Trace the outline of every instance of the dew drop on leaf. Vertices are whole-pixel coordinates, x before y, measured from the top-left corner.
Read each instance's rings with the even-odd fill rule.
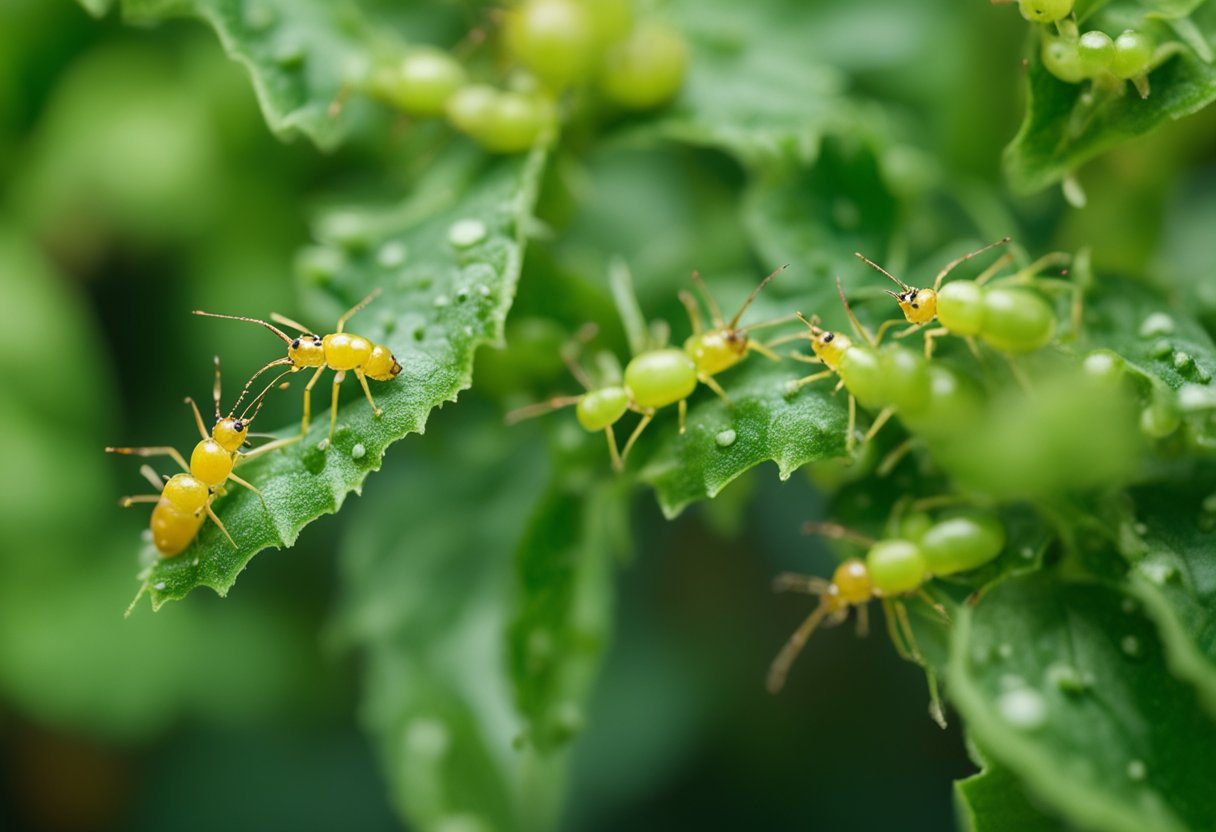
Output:
[[[715,438],[717,445],[724,448],[729,447],[734,444],[737,438],[737,434],[735,430],[731,429],[726,429],[718,433]]]
[[[1139,329],[1140,336],[1144,338],[1153,338],[1173,334],[1175,327],[1174,319],[1168,314],[1157,312],[1149,315],[1142,323]]]
[[[362,459],[366,454],[366,447],[361,443],[356,443],[351,450],[351,457],[356,460]]]
[[[448,241],[454,248],[467,248],[480,242],[487,236],[487,230],[484,222],[477,219],[464,219],[453,223],[448,232]]]
[[[376,259],[378,264],[382,267],[388,269],[399,267],[405,262],[408,251],[406,245],[398,241],[390,241],[383,244],[377,252]]]
[[[1003,719],[1012,726],[1021,730],[1032,731],[1040,728],[1047,722],[1047,709],[1045,700],[1039,693],[1029,688],[1020,688],[1005,692],[998,700],[998,709]]]

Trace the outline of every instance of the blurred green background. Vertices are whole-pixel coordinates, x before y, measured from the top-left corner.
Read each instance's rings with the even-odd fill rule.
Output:
[[[153,616],[145,604],[126,620],[147,511],[118,509],[118,496],[145,491],[134,460],[104,456],[105,444],[173,444],[185,450],[195,437],[183,396],[209,397],[212,354],[222,353],[228,391],[274,354],[263,332],[193,319],[191,308],[301,316],[291,268],[297,250],[309,241],[309,221],[339,190],[349,193],[409,172],[387,149],[361,142],[326,156],[302,141],[280,144],[266,129],[247,80],[202,26],[181,22],[147,31],[89,17],[68,0],[8,0],[0,6],[0,282],[9,351],[0,409],[8,440],[0,457],[0,829],[398,829],[372,741],[358,728],[361,662],[334,621],[344,592],[340,553],[410,541],[416,530],[396,507],[454,494],[436,509],[451,524],[483,514],[476,483],[488,488],[507,442],[544,448],[546,427],[528,425],[505,441],[498,426],[506,391],[493,384],[436,413],[426,434],[395,446],[358,501],[311,526],[293,549],[256,558],[226,601],[201,591]],[[897,657],[885,637],[855,638],[850,627],[819,633],[781,697],[762,690],[766,665],[806,610],[805,599],[771,596],[768,582],[780,568],[824,572],[832,561],[822,546],[797,535],[803,520],[823,516],[822,500],[803,476],[782,485],[767,467],[731,487],[720,499],[666,523],[648,492],[632,500],[633,554],[620,572],[613,640],[575,749],[562,826],[577,830],[707,828],[944,829],[952,826],[951,782],[972,772],[956,722],[942,732],[928,717],[923,674]],[[999,150],[1016,129],[1023,22],[981,3],[923,2],[913,16],[877,2],[822,4],[819,59],[849,72],[855,94],[881,101],[916,129],[917,164],[937,165],[979,205],[991,203],[1020,217],[1029,249],[1093,245],[1098,266],[1148,274],[1199,262],[1216,174],[1211,111],[1114,151],[1083,172],[1091,207],[1071,213],[1056,193],[1015,201],[999,185]],[[518,302],[521,324],[544,315],[574,318],[596,298],[553,297],[546,282],[563,269],[593,270],[602,239],[632,256],[644,308],[674,316],[673,291],[691,267],[761,273],[734,225],[743,174],[725,155],[687,148],[637,149],[624,142],[591,147],[581,161],[597,200],[574,204],[559,194],[542,202],[540,215],[564,233],[530,248]],[[270,402],[262,426],[283,426],[296,418],[297,394]],[[419,472],[471,482],[470,491],[447,490]],[[483,534],[511,549],[508,529],[486,528]]]

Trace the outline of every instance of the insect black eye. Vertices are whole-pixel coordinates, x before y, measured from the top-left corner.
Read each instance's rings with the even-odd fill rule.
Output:
[[[917,309],[919,308],[919,304],[915,303],[913,303],[912,306],[912,308]]]
[[[244,425],[242,421],[238,420],[233,423],[233,429],[238,432],[244,429]]]
[[[822,339],[823,343],[829,343],[834,340],[835,334],[830,332],[824,335]]]
[[[299,339],[295,339],[292,343],[291,345],[292,349],[298,349],[300,345],[300,341]]]

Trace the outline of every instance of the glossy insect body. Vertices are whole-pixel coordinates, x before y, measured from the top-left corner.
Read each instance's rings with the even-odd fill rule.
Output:
[[[975,280],[956,280],[942,286],[943,279],[960,264],[994,247],[1009,242],[1009,237],[962,256],[949,264],[937,275],[932,288],[917,288],[904,283],[859,253],[855,255],[898,284],[901,292],[888,291],[913,327],[900,335],[906,335],[934,321],[940,326],[925,331],[925,356],[932,356],[934,338],[947,334],[964,337],[974,352],[977,337],[992,347],[1006,353],[1022,353],[1035,351],[1050,343],[1056,333],[1056,315],[1051,305],[1029,285],[1036,271],[1063,258],[1060,254],[1049,255],[998,285],[985,285],[1012,259],[1011,255],[1003,256]],[[1048,285],[1061,282],[1038,277],[1033,282]],[[1071,284],[1063,284],[1073,291],[1077,288]],[[1080,310],[1074,307],[1074,319]]]
[[[712,328],[704,329],[696,301],[687,291],[681,291],[679,297],[687,310],[692,328],[692,333],[683,345],[684,351],[694,362],[698,380],[726,399],[726,393],[712,377],[742,362],[750,352],[757,352],[776,362],[780,358],[749,335],[754,330],[791,321],[788,316],[739,328],[740,319],[762,289],[787,266],[782,266],[763,279],[752,292],[729,322],[724,319],[720,309],[699,274],[694,272],[693,279],[703,296],[711,314]]]
[[[680,431],[683,432],[687,397],[695,390],[698,381],[696,368],[691,358],[682,350],[671,348],[644,351],[633,358],[625,368],[622,383],[603,386],[596,386],[568,353],[563,352],[563,357],[572,373],[587,390],[582,395],[557,397],[548,401],[518,409],[507,415],[508,425],[573,404],[580,425],[589,432],[605,431],[614,468],[621,470],[635,442],[660,408],[678,403],[680,412]],[[627,412],[639,413],[642,417],[622,450],[618,452],[613,427]]]
[[[186,399],[192,409],[201,438],[193,450],[188,464],[176,449],[168,446],[146,447],[106,447],[107,452],[146,457],[170,456],[185,471],[166,480],[163,486],[150,467],[145,466],[141,471],[160,494],[124,498],[119,502],[125,507],[137,503],[156,502],[151,521],[153,542],[164,557],[170,557],[181,553],[195,537],[206,517],[210,517],[234,546],[236,545],[210,506],[227,481],[231,481],[254,492],[265,503],[259,490],[232,472],[237,463],[251,459],[296,441],[298,437],[273,441],[248,454],[240,451],[248,436],[249,426],[260,410],[265,395],[285,373],[266,386],[238,418],[235,413],[250,386],[262,371],[250,378],[229,415],[220,416],[220,369],[217,357],[214,392],[216,423],[208,434],[194,399]]]
[[[379,295],[377,289],[341,316],[334,332],[323,337],[311,332],[300,324],[276,313],[272,314],[272,320],[298,330],[301,334],[293,339],[269,322],[247,317],[224,315],[195,310],[196,315],[244,321],[261,325],[288,344],[287,357],[269,363],[263,370],[276,365],[290,365],[292,373],[306,368],[317,370],[306,385],[300,436],[306,435],[310,425],[312,389],[327,368],[336,372],[332,385],[330,429],[325,447],[332,441],[336,423],[339,388],[349,370],[356,376],[377,418],[384,413],[376,404],[366,379],[389,382],[398,376],[402,368],[390,349],[360,336],[344,332],[345,323]]]
[[[776,589],[800,591],[818,596],[821,602],[789,639],[770,669],[767,686],[772,693],[780,690],[797,655],[821,623],[838,624],[846,618],[850,607],[858,608],[860,629],[866,628],[866,605],[873,599],[881,600],[892,641],[903,657],[923,664],[901,597],[916,594],[945,616],[945,610],[924,591],[923,586],[930,579],[973,570],[995,559],[1005,547],[1005,529],[995,517],[981,512],[967,512],[932,523],[925,515],[915,515],[900,526],[899,535],[877,541],[833,524],[808,524],[804,530],[864,544],[869,548],[864,558],[850,558],[837,566],[830,581],[786,572],[775,581]]]

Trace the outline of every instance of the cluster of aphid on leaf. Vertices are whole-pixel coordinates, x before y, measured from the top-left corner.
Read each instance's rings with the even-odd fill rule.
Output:
[[[347,321],[376,297],[378,290],[342,315],[333,334],[319,336],[300,324],[274,313],[271,319],[301,332],[294,339],[272,324],[257,319],[195,311],[199,315],[252,322],[267,328],[287,344],[287,356],[267,363],[248,380],[230,414],[221,416],[220,358],[215,359],[214,396],[216,423],[209,435],[194,400],[188,397],[202,439],[192,452],[189,465],[175,448],[166,446],[144,447],[107,447],[107,452],[146,457],[170,456],[184,471],[162,481],[147,464],[140,470],[159,493],[122,498],[121,505],[156,503],[151,520],[152,541],[163,557],[178,555],[192,543],[207,516],[211,518],[235,548],[236,544],[211,506],[229,480],[258,494],[265,508],[265,499],[255,486],[233,473],[234,468],[257,457],[302,440],[309,430],[311,391],[326,368],[334,371],[329,435],[322,446],[327,449],[335,430],[339,388],[349,370],[357,377],[377,418],[382,412],[375,402],[366,379],[389,382],[400,373],[401,367],[389,348],[343,330]],[[266,394],[285,376],[307,368],[316,370],[306,386],[301,431],[295,436],[277,439],[246,453],[240,449],[248,444],[249,427],[263,405]],[[279,365],[288,367],[261,390],[240,414],[235,413],[255,380],[263,373]]]
[[[583,429],[605,432],[614,468],[622,469],[630,451],[659,408],[678,403],[680,433],[684,431],[687,400],[701,382],[729,404],[729,396],[715,377],[757,352],[777,362],[773,346],[807,339],[814,355],[793,354],[791,358],[824,365],[824,370],[786,383],[791,396],[807,384],[834,376],[850,398],[846,446],[851,454],[855,444],[857,404],[877,414],[862,441],[867,441],[896,413],[915,432],[931,436],[956,424],[965,383],[951,369],[931,360],[936,339],[947,334],[961,337],[982,362],[979,341],[1005,355],[1015,379],[1028,386],[1014,356],[1040,349],[1056,338],[1056,312],[1034,287],[1072,292],[1072,329],[1080,327],[1080,287],[1068,281],[1040,276],[1040,271],[1068,263],[1067,255],[1053,253],[1010,275],[993,280],[1013,259],[1005,253],[973,280],[943,281],[955,268],[974,257],[1011,240],[1005,238],[953,260],[939,272],[930,288],[911,287],[859,253],[857,257],[899,285],[891,292],[905,318],[886,321],[873,335],[857,320],[837,279],[837,288],[858,340],[821,327],[818,318],[795,313],[807,330],[759,344],[751,335],[755,330],[793,320],[787,317],[740,327],[742,316],[758,294],[781,270],[765,277],[728,322],[698,274],[692,276],[711,313],[711,327],[703,327],[698,303],[685,291],[679,295],[689,314],[692,332],[681,349],[653,345],[634,354],[618,383],[596,386],[567,352],[562,357],[587,392],[559,397],[514,411],[506,417],[513,422],[573,405]],[[776,588],[816,594],[821,601],[787,643],[772,666],[767,686],[774,692],[781,688],[794,658],[818,626],[843,621],[851,607],[858,608],[859,630],[867,628],[866,603],[877,598],[883,603],[890,634],[901,655],[924,666],[901,596],[918,595],[946,618],[946,610],[922,589],[928,580],[975,569],[995,559],[1005,546],[1003,525],[989,514],[974,510],[934,520],[919,510],[896,524],[890,536],[876,541],[832,524],[810,524],[807,529],[868,545],[867,556],[844,561],[830,580],[786,573],[777,580]],[[909,323],[896,339],[923,332],[924,353],[881,342],[888,328]],[[642,417],[619,452],[613,427],[630,411]]]

